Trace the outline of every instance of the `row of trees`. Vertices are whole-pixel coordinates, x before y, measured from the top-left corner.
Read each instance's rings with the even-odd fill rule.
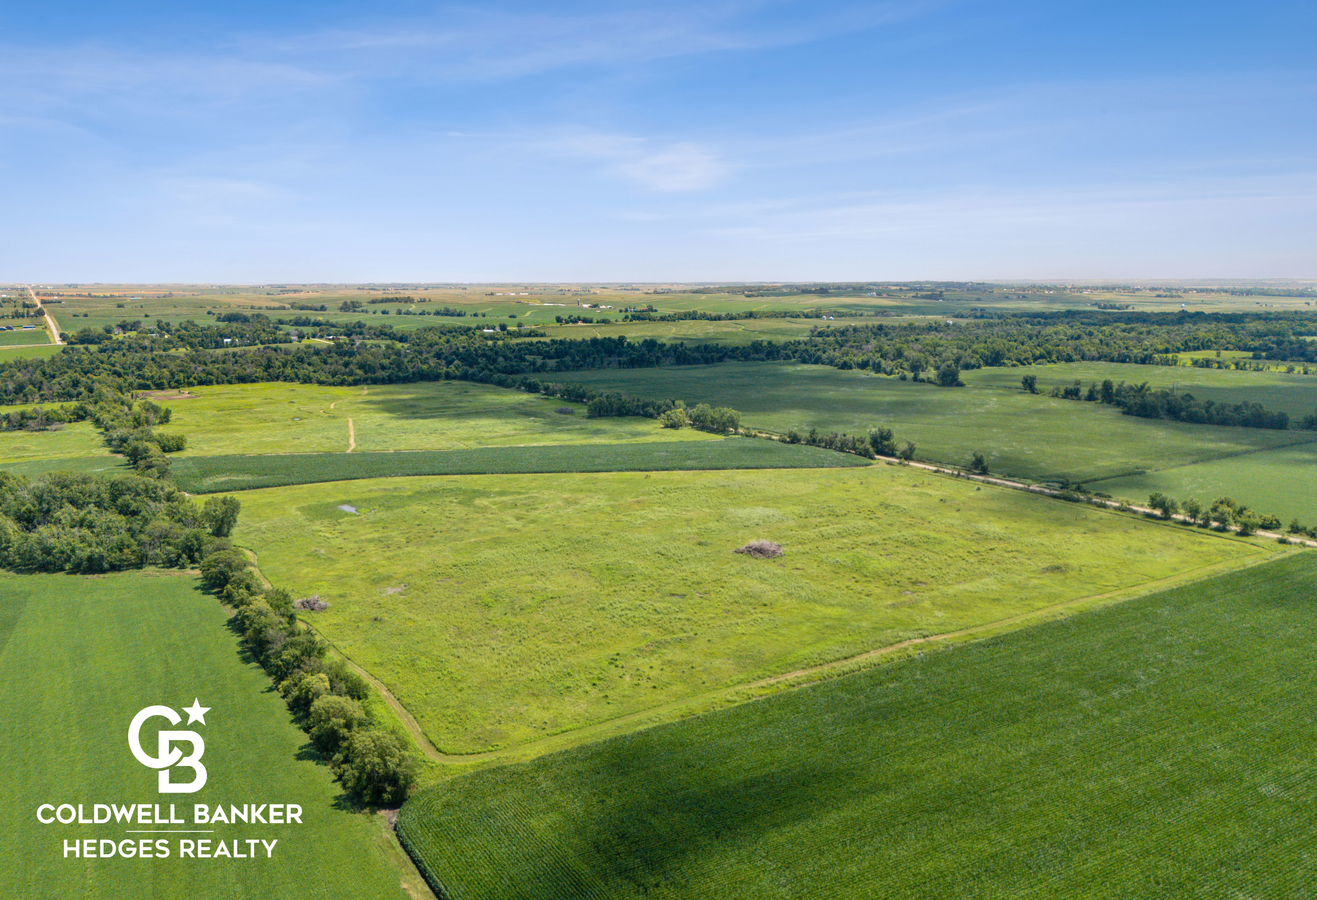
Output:
[[[1209,506],[1192,498],[1179,502],[1159,492],[1149,496],[1148,507],[1167,520],[1182,514],[1188,522],[1205,527],[1213,526],[1223,531],[1235,526],[1241,536],[1251,535],[1260,529],[1277,530],[1281,527],[1281,521],[1274,516],[1259,514],[1227,497],[1220,497]]]
[[[1124,362],[1168,362],[1176,352],[1217,347],[1247,349],[1271,347],[1317,325],[1301,318],[1162,315],[1152,320],[1137,314],[1082,313],[1049,317],[1010,317],[958,322],[847,325],[820,330],[807,339],[782,342],[757,341],[739,346],[664,344],[652,339],[633,342],[624,337],[537,341],[515,340],[512,331],[489,333],[455,324],[405,331],[360,322],[332,323],[299,317],[288,321],[309,333],[360,338],[320,348],[279,346],[288,336],[261,314],[243,314],[249,321],[221,323],[210,328],[186,322],[171,330],[162,322],[155,333],[129,336],[98,346],[77,347],[47,359],[0,362],[0,403],[62,402],[87,399],[99,383],[124,391],[269,381],[328,384],[401,383],[449,378],[515,386],[518,377],[578,369],[628,368],[764,360],[786,360],[923,378],[927,371],[940,384],[958,384],[960,372],[976,368],[1085,360]],[[222,347],[227,336],[233,345],[266,345],[223,354],[162,352],[177,349],[200,350]]]
[[[1177,393],[1164,389],[1152,389],[1146,382],[1135,385],[1105,379],[1100,386],[1092,381],[1086,391],[1077,378],[1070,385],[1053,387],[1050,393],[1052,397],[1102,403],[1120,408],[1124,414],[1143,418],[1168,419],[1190,423],[1281,430],[1287,430],[1291,425],[1289,415],[1282,411],[1269,411],[1260,403],[1248,401],[1237,403],[1218,403],[1212,400],[1200,401],[1188,393]],[[1027,375],[1022,378],[1022,387],[1031,393],[1038,393],[1035,376]],[[1317,413],[1303,419],[1298,425],[1302,428],[1317,428]]]
[[[328,659],[328,645],[297,621],[292,598],[286,590],[265,588],[243,552],[229,548],[208,556],[201,562],[202,581],[235,610],[233,619],[250,651],[271,677],[291,711],[350,796],[366,805],[396,805],[404,800],[414,782],[417,764],[401,737],[381,725],[368,708],[369,686],[341,660]]]

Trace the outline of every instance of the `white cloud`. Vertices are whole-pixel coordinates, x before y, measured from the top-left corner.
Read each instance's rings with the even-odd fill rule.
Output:
[[[652,191],[678,193],[706,190],[723,182],[733,172],[734,166],[710,149],[685,141],[664,143],[659,140],[611,134],[582,133],[546,142],[542,145],[554,153],[567,155],[601,163],[604,171],[633,182]]]

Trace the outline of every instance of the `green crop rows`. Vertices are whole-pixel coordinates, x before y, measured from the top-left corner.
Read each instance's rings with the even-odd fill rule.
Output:
[[[184,575],[146,572],[90,578],[65,575],[0,575],[0,792],[6,808],[0,819],[0,896],[8,898],[270,898],[402,898],[397,875],[386,857],[387,841],[374,821],[339,809],[340,791],[306,744],[263,672],[245,658],[219,604]],[[39,804],[147,803],[172,800],[188,811],[191,804],[297,803],[305,810],[302,826],[234,825],[200,837],[217,840],[278,839],[270,859],[221,860],[152,859],[65,859],[64,839],[138,839],[121,825],[39,825],[35,819]],[[197,697],[209,708],[203,733],[208,781],[200,793],[161,797],[154,771],[137,763],[127,748],[129,720],[143,707],[160,704],[179,709]]]
[[[176,482],[187,491],[203,493],[311,483],[399,476],[689,470],[782,468],[840,468],[868,464],[861,458],[814,448],[746,438],[730,438],[719,441],[688,441],[611,444],[553,445],[478,448],[469,450],[200,457],[180,458],[173,468]]]

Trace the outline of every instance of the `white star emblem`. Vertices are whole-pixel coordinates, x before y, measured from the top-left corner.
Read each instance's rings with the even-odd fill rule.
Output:
[[[183,707],[182,710],[188,714],[188,719],[186,724],[192,724],[199,721],[202,725],[206,724],[204,714],[210,710],[210,707],[201,707],[199,703],[199,699],[195,698],[192,707]]]

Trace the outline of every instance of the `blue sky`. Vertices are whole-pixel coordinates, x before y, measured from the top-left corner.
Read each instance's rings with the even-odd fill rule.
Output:
[[[442,5],[407,2],[55,3],[0,6],[0,281],[605,281],[1257,277],[1317,277],[1317,3],[1125,2],[662,2]]]

